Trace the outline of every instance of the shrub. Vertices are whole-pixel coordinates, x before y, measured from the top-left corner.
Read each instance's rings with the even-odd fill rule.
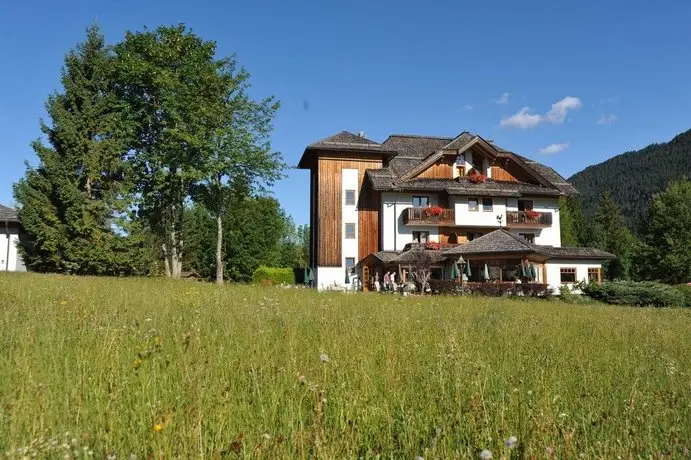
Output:
[[[295,276],[292,268],[279,268],[260,266],[254,272],[252,277],[253,283],[257,284],[266,285],[289,284],[295,284]]]
[[[681,293],[684,298],[684,306],[689,307],[691,307],[691,285],[687,285],[686,284],[682,285],[678,285],[677,288]]]
[[[610,304],[661,307],[674,306],[684,306],[686,301],[684,293],[676,287],[654,282],[612,281],[614,282],[605,282],[600,285],[593,282],[583,287],[583,293],[592,298]]]
[[[533,283],[520,283],[518,284],[509,282],[487,283],[471,283],[464,283],[463,290],[463,294],[471,294],[495,297],[509,296],[546,297],[552,295],[552,289],[545,284]],[[460,284],[452,280],[437,280],[431,279],[429,285],[432,293],[443,295],[461,295],[461,288]]]

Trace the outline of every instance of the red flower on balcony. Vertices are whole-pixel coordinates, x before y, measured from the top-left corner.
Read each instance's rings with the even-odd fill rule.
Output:
[[[428,242],[426,243],[425,244],[425,248],[428,249],[432,250],[436,250],[440,249],[440,244],[436,242]]]
[[[527,219],[532,220],[536,220],[540,218],[541,217],[541,213],[533,210],[529,210],[524,212]]]
[[[477,184],[483,183],[487,180],[487,176],[483,174],[475,173],[471,173],[468,177],[469,177],[469,179],[472,183]]]
[[[425,211],[428,216],[440,216],[442,215],[444,210],[439,205],[438,207],[437,205],[426,208]]]

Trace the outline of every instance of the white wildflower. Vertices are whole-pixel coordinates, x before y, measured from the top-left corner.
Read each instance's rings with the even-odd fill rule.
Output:
[[[505,442],[505,446],[509,448],[513,448],[516,444],[518,440],[516,436],[510,436]]]
[[[484,449],[480,452],[479,457],[484,460],[492,459],[493,457],[491,451],[487,449]]]
[[[320,358],[321,362],[325,363],[329,362],[329,358],[327,354],[326,353],[322,353],[320,356]]]

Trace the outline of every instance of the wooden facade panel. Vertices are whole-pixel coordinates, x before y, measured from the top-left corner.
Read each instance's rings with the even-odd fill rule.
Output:
[[[531,183],[537,183],[536,179],[534,178],[521,167],[514,162],[508,159],[503,160],[497,160],[492,166],[492,177],[497,180],[516,181]],[[497,179],[494,175],[496,170],[499,177],[507,177],[507,179]]]
[[[518,180],[514,176],[501,166],[497,165],[493,165],[491,168],[491,178],[497,181],[502,181],[515,182]]]
[[[434,178],[453,179],[453,169],[455,161],[455,158],[451,156],[445,156],[439,161],[418,175],[417,177],[422,178]]]
[[[365,173],[367,169],[378,169],[382,167],[382,161],[378,159],[367,158],[353,159],[351,155],[346,155],[334,153],[320,155],[317,168],[318,195],[316,220],[317,224],[317,265],[322,266],[342,266],[342,243],[342,169],[358,169],[358,227],[357,231],[358,241],[358,259],[363,258],[379,249],[379,212],[380,200],[379,193],[371,189],[365,182]]]

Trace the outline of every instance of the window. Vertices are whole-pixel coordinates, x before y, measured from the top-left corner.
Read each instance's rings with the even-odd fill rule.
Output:
[[[479,203],[478,198],[470,197],[468,199],[468,207],[469,211],[478,211],[479,209]]]
[[[346,190],[345,193],[345,204],[348,205],[354,205],[356,204],[355,199],[355,190]]]
[[[493,208],[493,202],[492,198],[483,198],[482,201],[482,208],[483,212],[492,212]]]
[[[353,223],[346,223],[345,226],[345,238],[348,239],[354,239],[356,238],[355,233],[355,224]]]
[[[412,234],[414,243],[427,243],[429,239],[429,232],[427,231],[413,231]]]
[[[518,210],[521,211],[526,211],[533,210],[533,201],[531,200],[518,200]]]
[[[350,269],[354,268],[355,264],[355,258],[353,257],[346,257],[345,260],[345,264],[346,268]]]
[[[487,173],[485,166],[485,162],[483,156],[475,152],[473,152],[473,168],[476,172],[477,174],[481,174],[486,175]]]
[[[534,243],[535,241],[535,234],[533,233],[518,233],[519,237],[530,243]]]
[[[576,281],[576,268],[561,268],[560,271],[560,278],[561,283],[575,283]]]
[[[588,268],[588,282],[591,283],[600,283],[601,281],[601,269],[598,267],[592,267]]]
[[[429,196],[413,196],[412,199],[412,203],[413,207],[418,208],[426,207],[429,206]]]

